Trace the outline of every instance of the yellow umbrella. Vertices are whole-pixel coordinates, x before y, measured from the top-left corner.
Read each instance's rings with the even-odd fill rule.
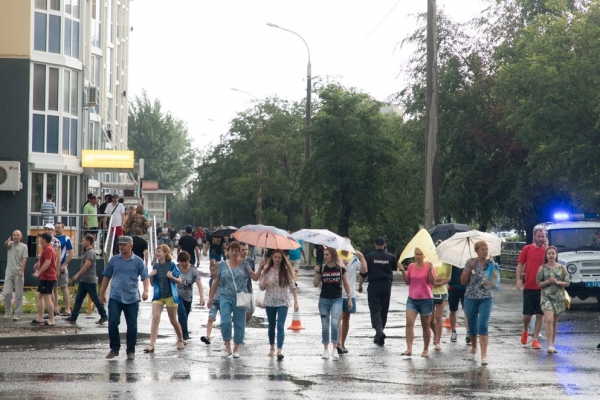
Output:
[[[421,229],[411,240],[406,246],[402,253],[399,259],[399,263],[408,258],[414,257],[414,252],[415,248],[419,248],[423,252],[425,260],[426,261],[431,263],[435,266],[441,264],[438,259],[435,245],[429,233],[426,229]]]

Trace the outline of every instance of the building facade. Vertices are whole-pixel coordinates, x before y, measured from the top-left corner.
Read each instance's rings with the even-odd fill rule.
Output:
[[[75,233],[81,226],[81,218],[73,215],[81,213],[88,192],[102,193],[102,183],[126,183],[134,180],[128,173],[81,168],[81,155],[83,150],[127,150],[127,103],[129,23],[129,0],[1,0],[0,5],[0,144],[0,166],[3,161],[19,162],[22,190],[0,190],[0,212],[3,218],[0,233],[5,238],[15,229],[20,229],[24,235],[34,235],[41,226],[40,208],[48,193],[53,195],[59,220],[65,223],[75,240],[80,240]],[[6,256],[5,251],[0,257],[0,271]]]

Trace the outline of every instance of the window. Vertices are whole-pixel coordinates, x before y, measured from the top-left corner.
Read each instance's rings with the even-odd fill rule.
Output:
[[[78,20],[80,19],[79,12],[79,0],[65,0],[64,39],[63,37],[64,55],[79,59],[79,29],[80,23]]]
[[[33,64],[33,89],[32,138],[32,152],[69,155],[77,156],[78,117],[79,99],[78,95],[79,91],[78,72],[66,69],[60,69],[41,64]],[[62,74],[62,91],[60,80]],[[59,107],[62,101],[63,106]]]
[[[76,213],[77,182],[77,175],[70,175],[62,174],[61,200],[60,208],[61,212],[66,213]]]
[[[31,192],[30,211],[32,213],[40,213],[41,206],[42,202],[46,200],[46,194],[52,194],[56,203],[58,200],[58,175],[49,173],[38,173],[34,172],[32,174],[30,194]],[[40,226],[42,223],[41,217],[36,215],[31,217],[31,225]]]
[[[93,47],[101,48],[102,43],[101,38],[101,32],[102,34],[101,25],[101,8],[102,0],[91,0],[92,25],[92,31],[91,42]]]
[[[87,149],[94,150],[100,149],[100,144],[99,146],[101,136],[99,123],[97,122],[91,121],[90,124],[88,139],[88,145]]]
[[[72,213],[76,213],[78,209],[78,184],[79,180],[77,175],[51,173],[33,172],[32,175],[30,193],[31,193],[30,210],[32,214],[31,223],[34,226],[38,226],[42,223],[39,215],[42,202],[45,200],[48,193],[52,194],[57,207],[57,214]],[[66,218],[57,218],[57,221],[63,221],[67,227],[76,225],[76,217]]]
[[[35,0],[35,6],[36,10],[34,18],[34,50],[60,54],[61,36],[61,13],[60,0]]]
[[[112,57],[113,53],[113,49],[109,47],[110,48],[107,48],[106,56],[107,74],[107,90],[110,94],[112,92],[113,70],[113,61]]]

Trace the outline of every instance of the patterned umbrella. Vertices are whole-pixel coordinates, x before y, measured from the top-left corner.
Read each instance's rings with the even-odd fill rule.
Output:
[[[284,230],[272,226],[258,225],[247,225],[242,227],[237,231],[233,235],[236,240],[247,243],[250,245],[270,249],[290,250],[297,249],[300,245],[289,233]]]
[[[311,243],[321,245],[339,250],[344,250],[355,254],[356,252],[350,242],[346,239],[326,229],[301,229],[293,234],[292,237],[298,240],[302,240]]]

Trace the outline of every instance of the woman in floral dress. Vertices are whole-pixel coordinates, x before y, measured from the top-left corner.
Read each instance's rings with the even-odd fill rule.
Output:
[[[275,329],[277,326],[277,359],[281,361],[284,357],[282,353],[282,348],[284,340],[284,326],[288,311],[288,309],[291,305],[290,300],[290,291],[294,299],[294,311],[298,311],[299,308],[296,288],[293,277],[294,271],[289,261],[284,255],[283,251],[278,249],[273,251],[259,280],[259,285],[260,289],[266,291],[264,303],[268,320],[268,334],[270,345],[270,351],[268,355],[272,358],[275,354]]]
[[[554,347],[554,343],[556,336],[558,320],[558,316],[566,310],[564,296],[564,288],[570,285],[570,276],[563,265],[557,263],[558,255],[558,250],[554,246],[550,246],[546,249],[545,256],[544,265],[540,266],[536,278],[537,283],[541,290],[541,307],[544,314],[546,333],[548,346],[547,353],[554,354],[558,352]]]

